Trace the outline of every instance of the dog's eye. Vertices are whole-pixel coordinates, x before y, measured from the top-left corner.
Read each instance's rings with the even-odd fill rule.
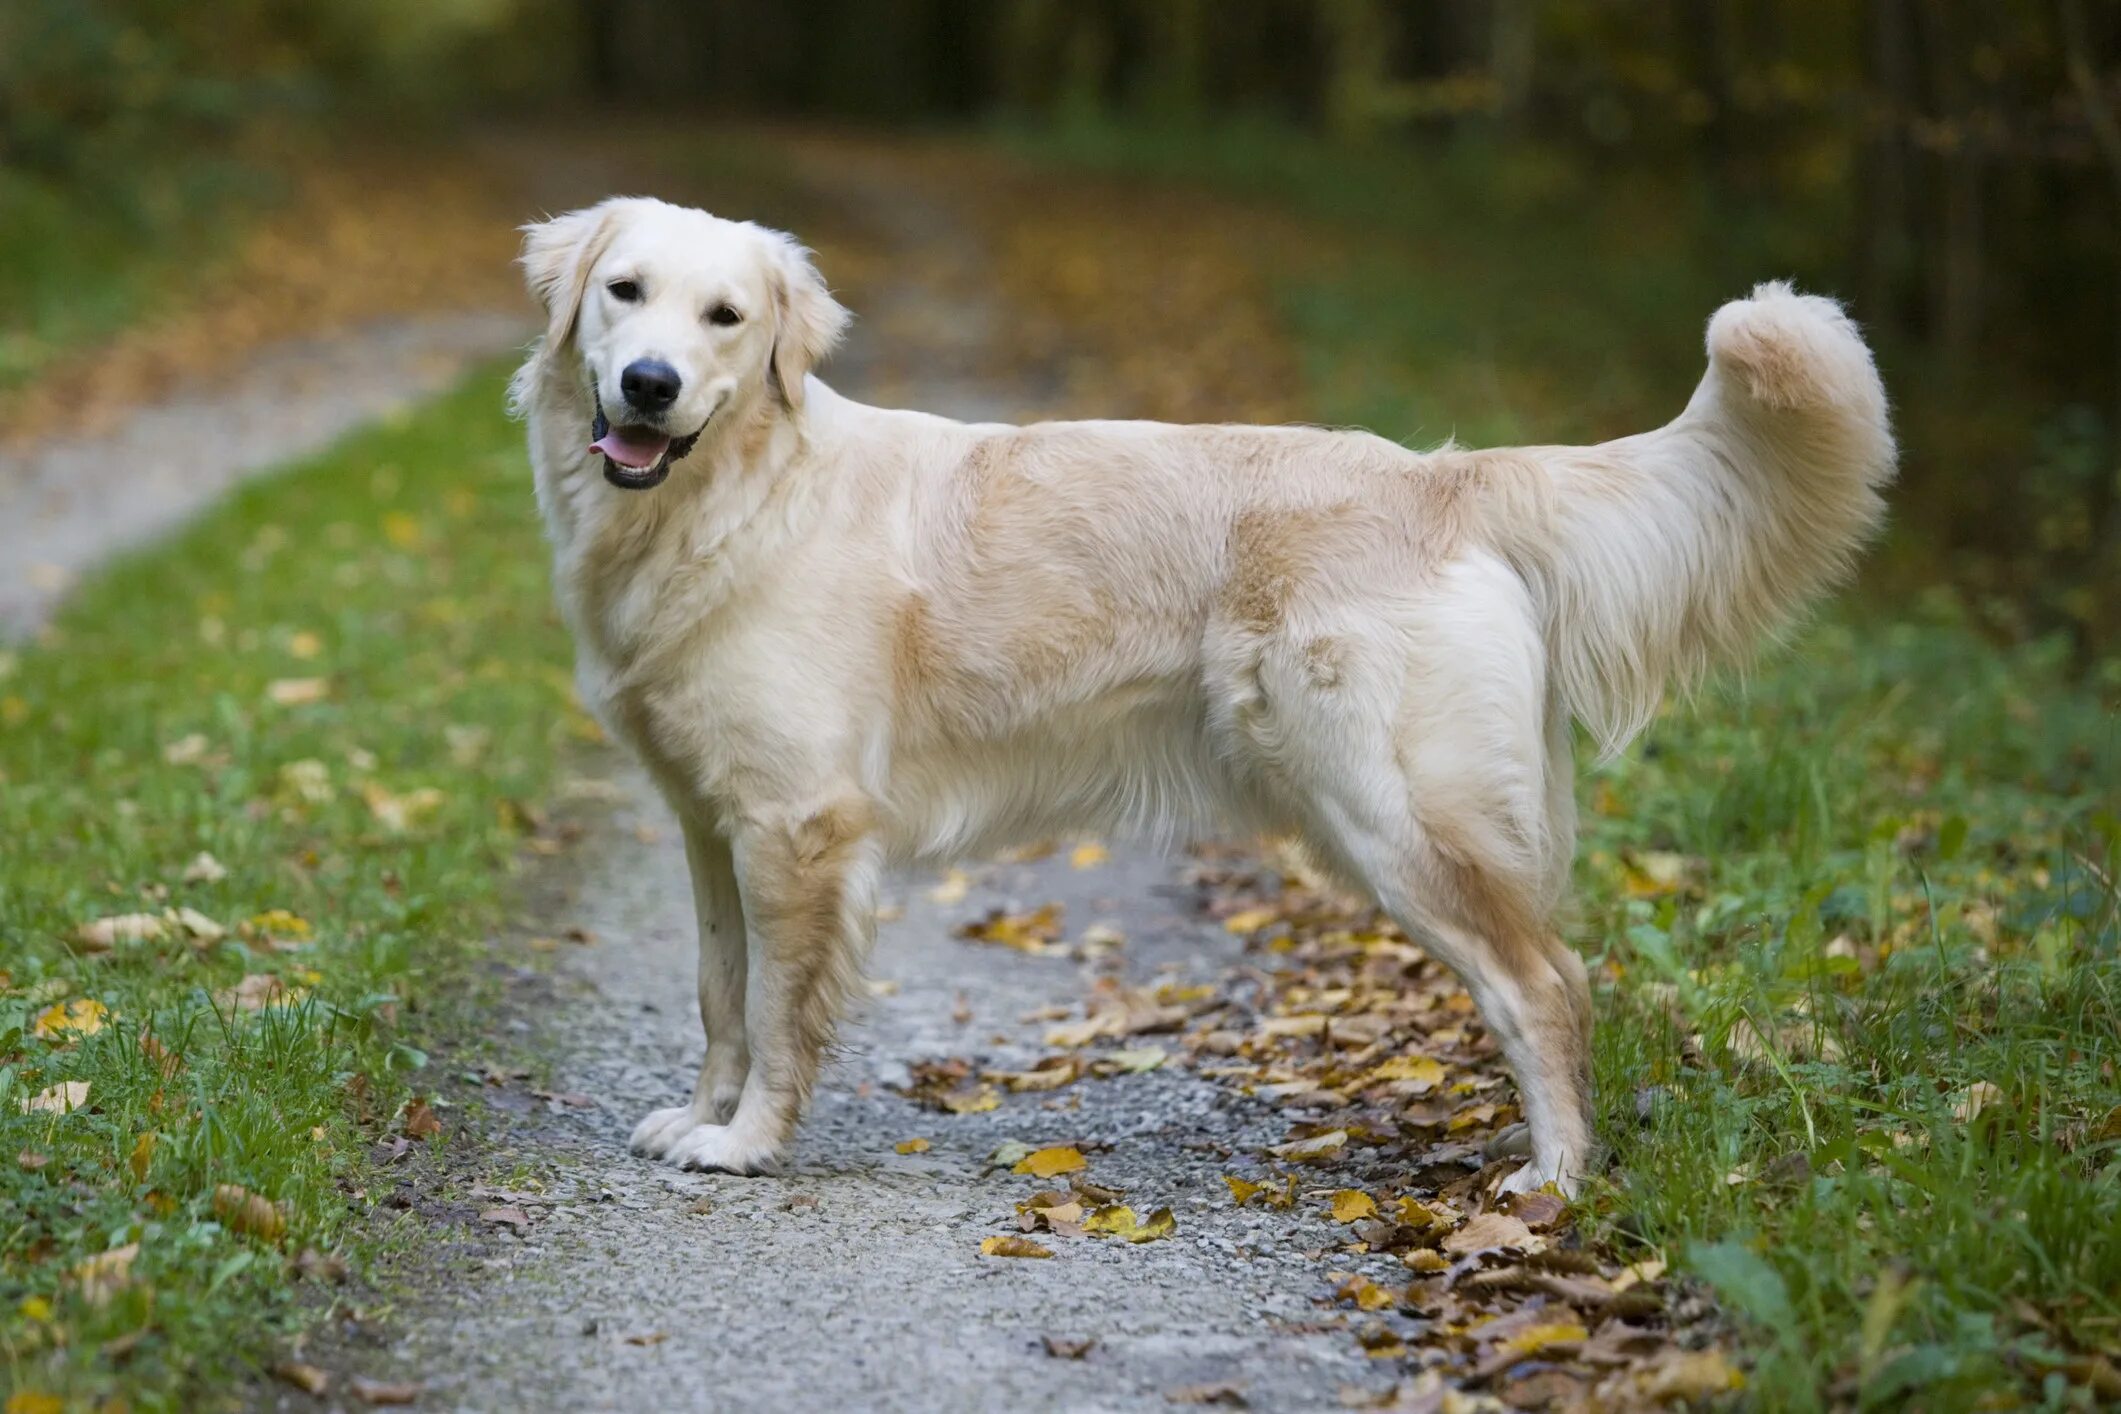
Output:
[[[630,303],[639,301],[641,297],[641,289],[637,282],[627,279],[610,281],[606,288],[610,294],[621,301]]]
[[[732,306],[726,303],[720,303],[711,308],[707,317],[712,324],[724,327],[732,327],[742,322],[743,315]]]

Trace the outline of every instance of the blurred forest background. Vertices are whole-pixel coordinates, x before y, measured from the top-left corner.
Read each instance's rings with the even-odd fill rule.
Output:
[[[0,25],[0,389],[33,376],[56,351],[126,317],[141,249],[171,262],[346,135],[394,128],[440,142],[456,125],[536,111],[690,114],[975,130],[1063,155],[1254,189],[1355,223],[1430,232],[1437,251],[1519,262],[1526,302],[1486,312],[1532,346],[1548,338],[1635,360],[1638,335],[1673,369],[1667,401],[1690,381],[1696,329],[1713,303],[1770,274],[1842,295],[1879,340],[1909,448],[1886,586],[1948,585],[1971,618],[2002,638],[2057,634],[2085,667],[2121,639],[2121,7],[2099,0],[1729,0],[1387,2],[1376,0],[313,0],[8,0]],[[1632,317],[1613,323],[1606,303],[1539,305],[1537,294],[1575,284],[1626,286]],[[1358,401],[1327,411],[1432,440],[1450,425],[1404,426]],[[1545,424],[1527,435],[1634,430]],[[1606,247],[1577,238],[1593,225],[1619,235]]]

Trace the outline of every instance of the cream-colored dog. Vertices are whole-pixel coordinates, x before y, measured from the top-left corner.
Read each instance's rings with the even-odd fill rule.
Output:
[[[1172,837],[1221,828],[1294,833],[1462,977],[1515,1072],[1528,1125],[1531,1159],[1504,1187],[1574,1186],[1590,1164],[1588,1048],[1593,1016],[1584,966],[1553,930],[1573,848],[1571,719],[1612,752],[1649,720],[1665,687],[1746,649],[1842,574],[1878,521],[1896,459],[1884,392],[1861,336],[1833,302],[1765,284],[1709,322],[1707,372],[1681,416],[1659,430],[1597,446],[1419,453],[1359,431],[1110,422],[973,425],[848,401],[811,376],[847,321],[802,247],[774,231],[647,199],[617,199],[529,228],[522,259],[550,326],[515,381],[585,700],[643,761],[683,823],[697,907],[705,1055],[690,1102],[649,1113],[632,1135],[636,1150],[691,1167],[757,1173],[784,1155],[873,932],[873,898],[886,863],[950,860],[1016,840],[1075,830]]]

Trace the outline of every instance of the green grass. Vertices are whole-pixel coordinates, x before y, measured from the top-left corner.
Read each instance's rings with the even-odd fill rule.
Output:
[[[304,1248],[364,1255],[379,1237],[362,1190],[365,1152],[422,1084],[423,1045],[477,1000],[475,960],[497,922],[526,816],[576,728],[520,446],[495,371],[414,415],[240,493],[169,544],[125,561],[70,602],[49,642],[0,659],[0,1042],[0,1374],[10,1392],[88,1402],[122,1392],[137,1408],[186,1407],[255,1361],[329,1294],[303,1295],[290,1263]],[[212,948],[178,936],[88,953],[73,938],[91,919],[188,907],[230,931]],[[238,1184],[283,1207],[287,1231],[274,1241],[232,1230],[212,1201],[219,1184]],[[128,1280],[100,1298],[79,1277],[82,1262],[137,1242]],[[83,1110],[25,1113],[24,1101],[69,1080],[90,1085]],[[229,995],[248,977],[278,978],[286,1003],[246,1012]],[[38,1020],[71,1004],[101,1029],[38,1035]],[[284,705],[272,685],[320,678],[322,700]],[[217,881],[185,876],[203,851],[227,870]],[[142,1048],[148,1033],[176,1060],[166,1074]]]
[[[2000,651],[1969,631],[1940,592],[1850,609],[1750,676],[1665,715],[1627,757],[1586,779],[1579,939],[1604,976],[1597,1064],[1602,1132],[1618,1149],[1612,1180],[1590,1203],[1604,1241],[1653,1247],[1717,1288],[1756,1359],[1749,1399],[1762,1408],[2090,1406],[2088,1361],[2121,1362],[2121,828],[2121,663],[2072,684],[2056,644]],[[1201,184],[1311,217],[1339,238],[1337,259],[1281,271],[1278,291],[1319,420],[1366,425],[1414,443],[1576,440],[1639,430],[1675,413],[1699,375],[1699,329],[1709,310],[1762,274],[1806,273],[1805,238],[1766,213],[1725,221],[1644,185],[1479,148],[1337,152],[1274,129],[1180,133],[1092,127],[1004,139],[1044,160]],[[1902,369],[1901,402],[1922,404],[1920,379]]]
[[[144,174],[117,189],[86,192],[39,181],[23,173],[0,170],[0,310],[0,394],[28,384],[65,355],[151,316],[184,274],[223,249],[244,220],[269,200],[274,181],[262,172],[228,161],[202,158],[160,174]]]

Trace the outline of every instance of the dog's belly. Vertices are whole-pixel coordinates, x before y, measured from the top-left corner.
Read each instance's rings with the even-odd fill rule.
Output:
[[[1070,710],[993,740],[938,740],[895,752],[886,793],[890,853],[900,862],[942,863],[1074,831],[1175,843],[1227,826],[1262,824],[1267,809],[1230,771],[1212,745],[1204,706],[1190,695],[1148,696],[1115,713],[1112,704]]]

